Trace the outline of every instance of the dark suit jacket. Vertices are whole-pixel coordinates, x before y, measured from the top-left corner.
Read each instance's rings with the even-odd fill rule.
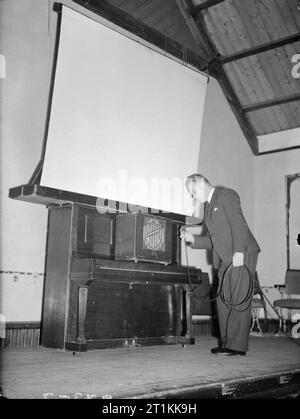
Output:
[[[213,255],[214,267],[218,268],[221,261],[230,264],[232,261],[233,254],[236,252],[250,253],[260,251],[258,244],[250,230],[245,219],[241,208],[239,195],[234,190],[221,187],[216,187],[211,198],[211,202],[206,204],[204,221],[207,227],[209,234],[205,236],[199,236],[195,235],[195,239],[193,248],[209,249],[213,248]]]

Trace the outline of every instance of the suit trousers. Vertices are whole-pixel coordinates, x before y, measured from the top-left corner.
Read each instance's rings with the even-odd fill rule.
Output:
[[[254,286],[256,268],[258,256],[258,252],[244,253],[244,264],[247,266],[248,270],[244,267],[231,267],[226,270],[229,264],[223,261],[218,271],[219,282],[218,295],[222,286],[222,291],[226,297],[226,303],[219,294],[217,300],[217,306],[222,345],[230,349],[241,351],[248,351],[248,345],[251,323],[251,309],[252,293],[249,297],[248,292],[252,282]]]

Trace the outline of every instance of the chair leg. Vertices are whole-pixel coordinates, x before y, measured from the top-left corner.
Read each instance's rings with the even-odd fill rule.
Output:
[[[264,332],[268,332],[268,323],[267,310],[265,305],[264,310]]]
[[[250,331],[254,333],[255,326],[255,324],[258,329],[260,335],[264,334],[263,333],[259,322],[259,309],[252,309],[252,322],[251,329]]]
[[[252,309],[252,322],[250,330],[250,332],[252,332],[254,328],[255,322],[254,318],[255,320],[255,311],[256,310]]]
[[[277,313],[278,313],[279,321],[279,328],[277,332],[276,331],[275,336],[280,336],[284,335],[285,331],[285,320],[282,315],[282,310],[280,309],[276,309]]]

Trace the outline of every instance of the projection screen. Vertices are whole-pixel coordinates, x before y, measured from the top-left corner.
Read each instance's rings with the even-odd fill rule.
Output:
[[[62,12],[61,29],[48,132],[41,181],[41,185],[49,187],[162,210],[187,215],[192,213],[191,201],[184,188],[184,178],[197,170],[207,77],[198,71],[144,45],[134,39],[72,9],[64,6]]]

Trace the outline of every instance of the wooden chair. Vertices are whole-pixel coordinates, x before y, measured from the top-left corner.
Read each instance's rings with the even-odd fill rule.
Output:
[[[291,310],[300,310],[300,298],[291,298],[295,295],[300,295],[300,270],[296,269],[287,269],[285,276],[285,284],[277,284],[273,286],[278,289],[281,294],[281,299],[275,300],[273,304],[274,309],[278,312],[279,316],[279,327],[278,334],[286,332],[286,317],[283,316],[283,310],[286,309],[289,321],[291,318]]]
[[[267,315],[266,304],[263,292],[262,291],[258,278],[257,273],[255,273],[254,294],[253,293],[252,306],[252,323],[250,331],[251,334],[256,334],[263,335],[263,331],[260,324],[259,313],[260,315],[260,310],[263,309],[264,313],[264,328],[266,331],[267,323]],[[256,331],[258,328],[258,332]]]

